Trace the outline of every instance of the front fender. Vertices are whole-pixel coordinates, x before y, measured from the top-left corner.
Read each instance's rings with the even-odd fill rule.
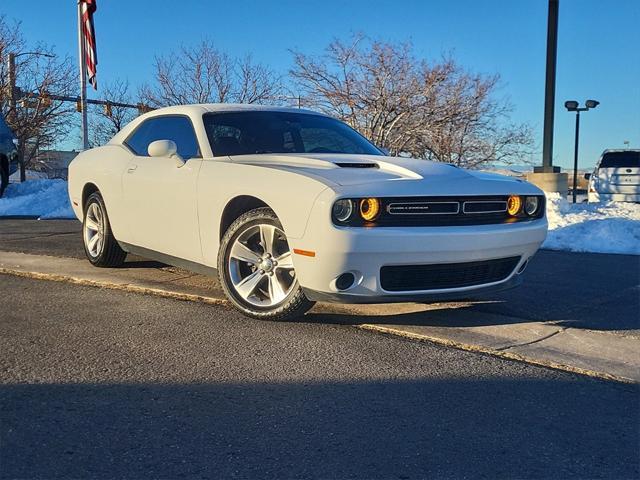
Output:
[[[279,218],[288,237],[293,239],[302,237],[305,232],[310,213],[317,198],[328,187],[317,180],[290,172],[259,166],[234,163],[229,161],[207,160],[203,162],[198,181],[198,211],[201,242],[205,264],[212,266],[216,264],[221,234],[220,223],[223,212],[228,203],[238,196],[251,196],[257,198],[269,206]]]

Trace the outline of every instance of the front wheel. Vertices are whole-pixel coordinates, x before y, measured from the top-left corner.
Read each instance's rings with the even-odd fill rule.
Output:
[[[273,211],[268,208],[258,208],[241,215],[228,229],[222,240],[218,257],[218,274],[225,294],[237,309],[246,315],[259,319],[286,320],[301,316],[315,304],[306,298],[297,280],[290,249],[282,225]]]

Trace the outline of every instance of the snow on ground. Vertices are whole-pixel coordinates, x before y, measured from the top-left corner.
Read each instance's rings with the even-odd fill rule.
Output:
[[[580,203],[572,204],[557,193],[546,193],[547,199],[547,214],[549,225],[549,234],[542,248],[580,252],[631,254],[640,255],[640,204],[616,202],[598,203]]]
[[[31,216],[44,219],[59,218],[75,218],[67,192],[67,182],[63,180],[38,179],[19,183],[9,183],[4,195],[0,200],[0,216]]]

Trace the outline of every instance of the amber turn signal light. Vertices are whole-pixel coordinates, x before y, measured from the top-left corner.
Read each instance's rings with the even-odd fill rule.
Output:
[[[368,221],[373,221],[378,215],[380,211],[380,203],[378,199],[374,198],[366,198],[359,201],[359,212],[363,220]]]
[[[522,206],[522,201],[520,197],[515,195],[513,195],[508,198],[507,205],[507,210],[508,214],[512,216],[516,216],[520,211]]]

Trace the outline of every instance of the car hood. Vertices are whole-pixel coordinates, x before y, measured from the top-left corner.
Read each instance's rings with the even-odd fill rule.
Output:
[[[402,192],[403,195],[501,194],[518,193],[541,193],[537,188],[516,178],[485,172],[465,170],[446,163],[400,157],[392,157],[371,155],[319,154],[256,154],[230,157],[235,162],[269,168],[274,168],[315,178],[338,191],[356,192],[361,190],[379,195]]]

